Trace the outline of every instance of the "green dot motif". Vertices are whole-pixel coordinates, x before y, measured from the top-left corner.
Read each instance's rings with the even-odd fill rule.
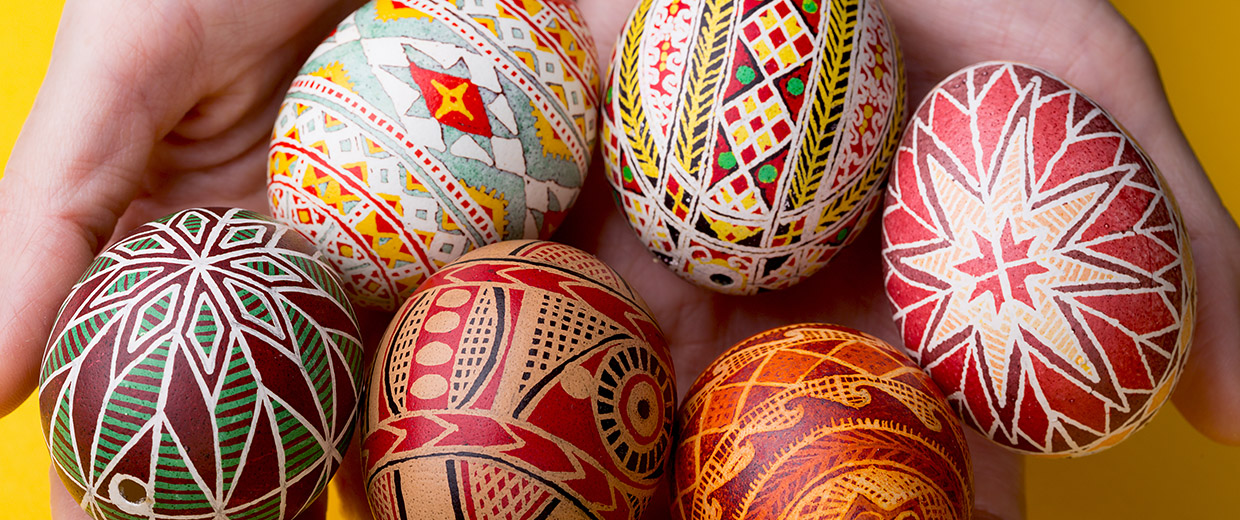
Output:
[[[737,68],[736,76],[737,80],[744,84],[748,85],[749,83],[753,82],[756,77],[756,72],[750,66],[741,66]]]
[[[786,87],[787,92],[795,96],[798,96],[804,93],[805,87],[804,82],[799,78],[792,78],[787,82]]]
[[[760,182],[767,183],[771,183],[776,179],[777,171],[775,167],[768,164],[761,167],[758,172],[758,178]]]

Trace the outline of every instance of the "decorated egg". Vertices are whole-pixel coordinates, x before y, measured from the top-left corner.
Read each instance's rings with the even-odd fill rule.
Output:
[[[788,287],[815,273],[856,236],[880,201],[881,185],[898,140],[905,109],[903,68],[897,43],[879,2],[812,0],[641,0],[621,32],[610,68],[604,103],[603,149],[618,203],[647,248],[682,278],[719,292],[741,294]]]
[[[268,200],[274,216],[310,237],[343,277],[346,292],[357,305],[392,311],[430,274],[473,248],[507,239],[548,237],[564,218],[582,185],[595,142],[598,74],[593,41],[573,2],[562,0],[376,0],[349,15],[315,51],[293,81],[278,114],[269,154]]]
[[[1098,104],[1046,71],[1011,63],[985,63],[957,72],[931,91],[915,115],[899,149],[882,219],[886,288],[907,347],[945,392],[965,422],[1000,444],[1030,454],[1081,456],[1112,446],[1146,423],[1169,396],[1188,354],[1195,314],[1194,270],[1186,232],[1166,183],[1135,141]]]
[[[675,457],[673,517],[683,520],[722,520],[791,518],[840,519],[961,519],[970,517],[973,501],[971,464],[961,425],[930,378],[901,351],[869,335],[833,325],[803,324],[773,329],[744,340],[713,361],[690,390],[677,416],[679,439]]]
[[[190,209],[144,225],[99,254],[67,298],[55,322],[40,373],[39,398],[43,427],[55,470],[80,505],[96,519],[294,518],[325,488],[349,443],[361,382],[362,353],[355,317],[335,275],[305,238],[266,217],[242,210]]]
[[[432,518],[567,518],[638,519],[665,470],[670,451],[676,392],[671,359],[661,332],[640,297],[614,271],[594,257],[574,248],[549,242],[509,241],[475,250],[436,273],[400,308],[378,349],[369,381],[363,424],[362,454],[369,502],[377,519]]]

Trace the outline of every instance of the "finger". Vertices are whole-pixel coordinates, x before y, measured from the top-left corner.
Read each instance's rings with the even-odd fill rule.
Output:
[[[974,502],[974,519],[991,519],[1018,520],[1025,517],[1024,490],[1024,473],[1022,457],[998,445],[969,428],[965,428],[965,435],[973,464],[975,501]]]
[[[54,467],[49,467],[51,517],[55,520],[91,520],[90,516],[83,510],[62,483]]]
[[[0,251],[0,292],[6,296],[0,300],[0,358],[6,361],[0,365],[0,416],[8,413],[21,403],[34,386],[37,367],[59,306],[100,245],[110,237],[114,223],[136,191],[134,173],[145,161],[145,148],[109,137],[117,135],[101,121],[84,121],[57,109],[57,104],[68,104],[67,96],[53,90],[47,94],[41,92],[30,120],[18,140],[0,186],[0,243],[6,244]],[[45,117],[39,112],[52,112]]]
[[[1188,360],[1173,398],[1183,414],[1200,432],[1217,441],[1240,445],[1240,364],[1240,277],[1240,231],[1222,203],[1179,127],[1163,90],[1153,58],[1141,38],[1107,2],[1072,0],[990,3],[983,9],[965,0],[946,0],[936,9],[923,9],[924,3],[913,0],[891,0],[886,3],[903,41],[908,63],[912,100],[918,100],[933,84],[960,67],[980,61],[999,59],[1021,61],[1045,68],[1065,79],[1105,107],[1130,133],[1158,167],[1178,204],[1188,233],[1196,269],[1198,294],[1195,337]]]
[[[1227,215],[1222,215],[1203,225],[1190,226],[1198,282],[1197,329],[1188,360],[1173,397],[1174,403],[1186,419],[1199,431],[1215,441],[1240,446],[1240,379],[1236,375],[1240,370],[1240,324],[1236,318],[1240,313],[1240,277],[1237,273],[1236,258],[1240,257],[1240,234]]]
[[[365,484],[365,472],[360,458],[361,445],[361,429],[360,424],[355,430],[353,439],[347,452],[331,483],[335,488],[340,502],[336,509],[341,512],[343,517],[352,520],[368,520],[372,518],[367,500]]]
[[[20,404],[34,386],[37,370],[57,309],[98,248],[110,235],[117,218],[133,195],[135,185],[130,176],[131,172],[118,164],[123,162],[142,163],[142,151],[103,153],[103,158],[72,165],[56,159],[57,151],[37,148],[59,140],[37,127],[21,135],[0,187],[0,242],[7,245],[0,249],[0,290],[5,296],[0,302],[0,357],[6,361],[0,365],[0,415],[7,414]],[[83,157],[96,152],[84,152]],[[70,130],[94,131],[79,128]]]
[[[1162,174],[1179,209],[1188,234],[1196,273],[1197,301],[1193,335],[1189,356],[1173,398],[1185,418],[1199,431],[1214,441],[1240,445],[1240,378],[1234,377],[1240,370],[1240,289],[1240,230],[1222,202],[1178,125],[1164,91],[1152,56],[1135,32],[1124,25],[1128,43],[1109,64],[1098,59],[1082,61],[1064,77],[1096,99],[1120,121],[1143,148]],[[1114,89],[1113,85],[1131,85],[1126,89]],[[1108,73],[1090,73],[1101,69]]]
[[[137,176],[145,166],[158,130],[146,108],[149,98],[128,82],[142,84],[147,75],[167,72],[133,56],[139,50],[123,47],[108,31],[118,26],[114,18],[124,13],[110,12],[99,4],[88,2],[66,8],[58,29],[51,66],[13,151],[0,186],[0,265],[0,292],[6,296],[0,302],[0,369],[0,414],[8,414],[33,389],[38,364],[58,307],[99,247],[108,239],[117,218],[138,192]]]
[[[588,26],[595,42],[600,62],[600,74],[605,73],[610,56],[622,26],[626,22],[638,0],[578,0],[580,11]]]

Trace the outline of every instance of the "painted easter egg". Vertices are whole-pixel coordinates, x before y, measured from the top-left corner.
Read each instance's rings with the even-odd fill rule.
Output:
[[[611,183],[621,208],[647,248],[682,278],[717,291],[739,295],[788,287],[815,273],[855,237],[880,202],[880,188],[898,141],[905,110],[903,72],[899,48],[880,4],[874,0],[672,0],[641,0],[622,31],[610,68],[604,102],[603,146]]]
[[[325,488],[349,443],[361,382],[362,353],[356,319],[335,275],[303,236],[267,218],[245,210],[190,209],[146,224],[101,253],[74,287],[55,322],[40,373],[39,398],[43,426],[54,467],[67,488],[87,512],[97,519],[294,518]]]
[[[551,242],[511,241],[478,249],[435,273],[401,308],[377,350],[364,411],[362,455],[371,509],[379,520],[414,518],[559,518],[638,519],[663,474],[670,451],[676,392],[671,359],[662,334],[641,298],[611,269],[590,254]]]
[[[802,324],[773,329],[744,340],[720,356],[704,371],[687,395],[677,417],[679,440],[675,457],[673,517],[683,520],[715,519],[720,520],[793,518],[838,519],[968,519],[973,503],[971,464],[961,426],[933,381],[902,352],[872,336],[834,325]]]
[[[1070,456],[1088,454],[1112,446],[1146,423],[1169,396],[1188,354],[1194,322],[1196,290],[1190,249],[1177,207],[1162,177],[1134,140],[1100,106],[1046,71],[1010,63],[983,63],[958,72],[933,89],[916,113],[897,155],[883,217],[886,288],[906,346],[935,379],[968,424],[1003,445],[1025,453]]]
[[[313,54],[295,78],[280,109],[269,153],[268,200],[274,216],[310,237],[343,277],[347,294],[357,305],[393,311],[429,274],[474,248],[508,239],[548,237],[565,217],[583,182],[595,141],[598,74],[593,41],[573,2],[562,0],[374,0],[347,17]]]

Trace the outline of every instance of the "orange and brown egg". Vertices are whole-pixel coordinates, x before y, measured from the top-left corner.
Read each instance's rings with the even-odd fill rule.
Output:
[[[834,325],[802,324],[769,330],[738,343],[709,366],[690,390],[677,416],[679,436],[674,468],[673,515],[682,520],[800,518],[835,519],[880,518],[968,519],[973,503],[971,464],[960,424],[933,382],[904,353],[874,337]]]

